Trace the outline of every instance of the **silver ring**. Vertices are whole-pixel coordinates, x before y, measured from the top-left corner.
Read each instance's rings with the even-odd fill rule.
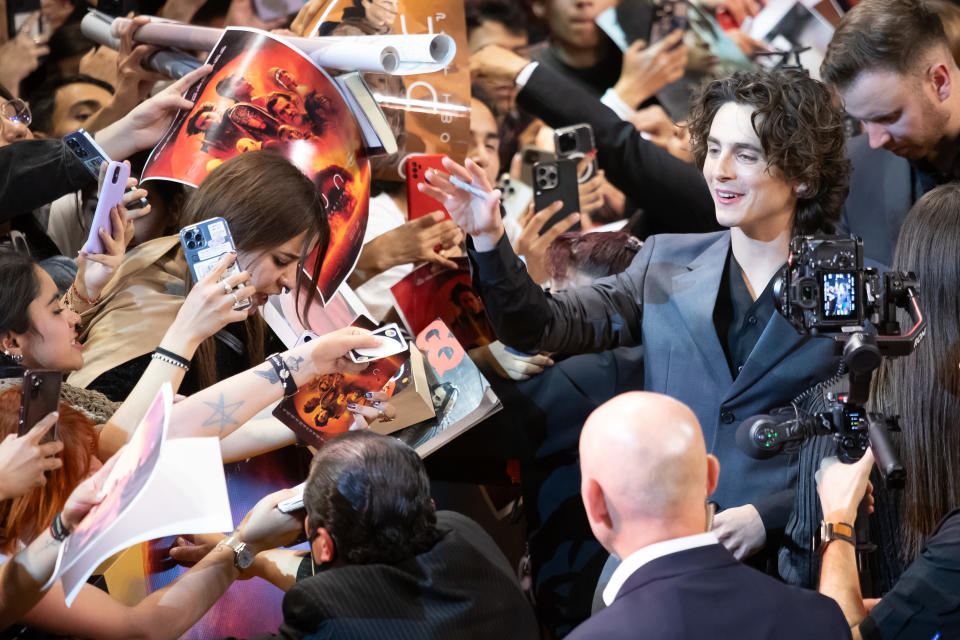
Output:
[[[378,413],[377,420],[384,422],[391,422],[396,418],[388,417],[386,416],[383,408],[379,408]]]
[[[231,293],[231,294],[235,302],[235,306],[240,306],[240,302],[238,297],[236,293],[234,292]]]
[[[222,281],[223,288],[225,296],[226,295],[232,294],[233,288],[230,284],[225,281]]]

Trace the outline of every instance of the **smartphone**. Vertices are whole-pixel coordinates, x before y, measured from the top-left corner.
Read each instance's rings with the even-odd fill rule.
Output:
[[[578,183],[585,183],[596,175],[599,169],[596,158],[596,148],[592,126],[586,123],[556,129],[554,133],[555,145],[558,157],[574,159],[579,163],[585,156],[592,159],[578,175]]]
[[[235,252],[236,250],[227,222],[222,217],[215,217],[183,228],[180,232],[180,241],[184,251],[187,263],[195,282],[198,282],[218,264],[224,254]],[[236,261],[221,275],[221,281],[242,271]],[[247,298],[242,298],[234,305],[234,309],[243,310],[251,307],[251,301]]]
[[[671,33],[678,29],[685,31],[689,28],[688,11],[688,3],[684,0],[653,0],[653,15],[651,26],[649,42],[653,44],[662,40]],[[675,46],[680,46],[681,42]]]
[[[558,157],[556,153],[532,146],[526,146],[521,149],[521,181],[528,185],[533,185],[533,165],[539,162],[556,160]]]
[[[42,419],[52,412],[58,410],[61,383],[63,375],[60,371],[31,369],[24,372],[21,393],[18,433],[21,437],[28,432]],[[53,426],[47,433],[41,443],[57,439],[57,425]]]
[[[521,215],[532,200],[533,196],[532,188],[527,184],[519,180],[511,178],[508,174],[504,174],[498,183],[496,188],[500,189],[503,195],[501,201],[506,217],[516,218]]]
[[[549,219],[539,231],[540,235],[555,224],[573,213],[579,212],[580,207],[579,198],[579,187],[577,179],[577,162],[572,159],[559,159],[554,161],[540,162],[536,163],[533,168],[534,180],[534,202],[536,211],[540,211],[559,200],[563,202],[563,206],[561,210]],[[569,230],[580,230],[579,222]]]
[[[109,163],[99,195],[97,205],[86,243],[84,245],[83,250],[95,254],[102,254],[106,250],[98,233],[99,228],[104,228],[109,235],[113,233],[110,210],[120,203],[123,197],[130,171],[129,164],[114,161]]]
[[[111,160],[104,150],[97,144],[90,133],[82,128],[63,137],[64,142],[70,151],[81,160],[88,171],[95,180],[99,180],[99,174],[101,163],[109,164]],[[147,203],[146,198],[141,198],[127,205],[128,211],[145,207]],[[125,192],[135,190],[125,188]]]
[[[441,172],[446,173],[441,162],[444,154],[412,154],[405,159],[405,170],[407,189],[408,213],[408,219],[412,220],[429,214],[439,209],[443,211],[447,219],[451,219],[449,214],[440,202],[431,196],[420,192],[417,185],[426,182],[425,177],[427,169],[434,169]]]
[[[348,352],[349,358],[354,362],[360,364],[386,357],[406,351],[408,346],[397,323],[391,323],[372,331],[372,335],[381,338],[382,344],[377,347],[366,349],[353,349]]]
[[[283,513],[289,513],[304,508],[303,495],[305,484],[305,482],[291,488],[297,492],[297,495],[282,501],[277,504],[277,509]]]

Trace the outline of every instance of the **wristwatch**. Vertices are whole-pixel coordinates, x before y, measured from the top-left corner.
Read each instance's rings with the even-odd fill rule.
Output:
[[[819,532],[818,554],[823,554],[828,545],[835,540],[842,540],[847,542],[856,547],[856,543],[854,537],[854,530],[853,526],[847,523],[835,523],[822,520]]]
[[[231,536],[217,543],[217,547],[224,546],[232,550],[234,554],[234,565],[241,572],[248,568],[253,564],[255,555],[246,543],[233,536]]]

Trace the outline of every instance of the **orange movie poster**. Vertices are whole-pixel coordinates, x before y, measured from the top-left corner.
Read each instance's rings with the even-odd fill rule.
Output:
[[[409,154],[446,154],[461,163],[466,156],[469,142],[469,116],[470,78],[464,7],[463,0],[327,0],[315,4],[315,14],[305,36],[346,36],[445,33],[456,41],[457,51],[453,60],[444,70],[432,73],[400,76],[377,73],[363,73],[364,78],[391,125],[400,149],[392,156],[376,161],[378,179],[403,180],[403,158]]]
[[[285,156],[317,184],[327,210],[331,236],[317,287],[324,302],[330,298],[352,270],[359,255],[367,220],[370,172],[360,128],[330,76],[296,48],[290,47],[269,33],[250,29],[228,28],[207,59],[214,71],[189,89],[185,96],[196,103],[190,111],[181,111],[150,156],[141,180],[168,179],[197,187],[213,169],[231,157],[250,150],[271,149]],[[316,257],[315,252],[308,261],[310,269]]]

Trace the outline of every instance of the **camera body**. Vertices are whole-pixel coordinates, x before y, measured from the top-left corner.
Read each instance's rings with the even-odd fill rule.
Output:
[[[806,333],[839,332],[848,327],[860,327],[875,313],[880,285],[880,280],[876,270],[863,268],[863,247],[860,238],[835,236],[798,236],[792,239],[788,263],[775,280],[774,289],[778,310],[799,330]]]

